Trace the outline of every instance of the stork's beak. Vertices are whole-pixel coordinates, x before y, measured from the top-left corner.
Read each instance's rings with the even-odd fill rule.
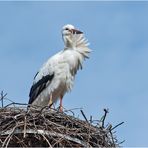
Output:
[[[71,32],[74,34],[82,34],[84,33],[76,29],[71,29]]]

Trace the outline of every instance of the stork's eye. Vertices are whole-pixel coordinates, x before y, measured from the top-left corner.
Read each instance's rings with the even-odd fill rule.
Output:
[[[65,30],[70,30],[67,28],[65,28]]]

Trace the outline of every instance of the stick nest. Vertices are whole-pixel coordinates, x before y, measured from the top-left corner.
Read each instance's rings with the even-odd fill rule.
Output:
[[[117,147],[118,145],[117,139],[113,135],[112,131],[115,127],[114,128],[109,124],[104,128],[104,121],[108,110],[104,110],[105,112],[104,116],[99,120],[92,120],[92,117],[89,121],[86,117],[82,109],[81,112],[85,120],[84,121],[74,117],[74,115],[71,115],[66,112],[61,113],[57,110],[52,110],[48,108],[40,108],[32,107],[27,110],[26,107],[18,106],[7,106],[0,109],[0,147]],[[69,112],[73,112],[70,109]]]

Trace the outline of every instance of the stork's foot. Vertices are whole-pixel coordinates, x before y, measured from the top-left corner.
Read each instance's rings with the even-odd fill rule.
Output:
[[[59,109],[60,112],[63,112],[63,106],[60,106]]]
[[[56,109],[60,112],[63,113],[63,106],[60,106]]]

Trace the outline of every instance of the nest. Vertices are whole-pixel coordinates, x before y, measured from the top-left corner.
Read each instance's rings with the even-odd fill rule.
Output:
[[[108,111],[107,109],[104,109],[104,114],[100,120],[93,120],[91,115],[89,120],[87,119],[85,114],[84,114],[83,110],[79,110],[84,118],[84,120],[79,119],[75,117],[74,110],[66,110],[62,113],[55,109],[51,109],[48,107],[40,108],[42,107],[32,106],[27,109],[27,104],[13,103],[4,106],[4,100],[8,100],[12,102],[12,101],[6,98],[7,93],[5,95],[2,90],[0,99],[1,103],[0,114],[0,147],[118,147],[123,141],[119,143],[115,135],[115,129],[120,125],[125,122],[122,122],[113,127],[110,123],[105,126],[105,121]]]
[[[85,121],[79,119],[74,117],[74,115],[69,115],[66,113],[62,113],[57,110],[52,109],[52,110],[47,107],[41,109],[41,108],[32,107],[27,110],[27,109],[20,106],[14,107],[7,106],[7,107],[0,108],[0,147],[115,147],[119,145],[116,138],[113,135],[112,130],[118,126],[112,128],[110,124],[104,128],[104,122],[107,112],[108,111],[104,109],[105,113],[101,119],[101,120],[97,121],[92,119],[88,121],[82,109],[81,112],[85,120]],[[71,110],[68,111],[72,112]]]

